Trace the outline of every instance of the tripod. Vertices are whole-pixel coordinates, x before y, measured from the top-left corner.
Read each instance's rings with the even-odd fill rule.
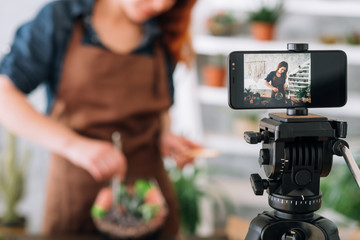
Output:
[[[262,142],[262,148],[259,155],[259,163],[263,168],[268,179],[262,179],[259,174],[252,174],[250,178],[252,187],[256,195],[262,195],[266,188],[268,195],[268,204],[275,210],[259,214],[252,220],[245,240],[340,240],[338,230],[335,224],[328,219],[314,213],[321,207],[320,177],[326,177],[331,171],[333,154],[344,157],[357,183],[360,188],[360,172],[348,149],[348,143],[338,138],[345,138],[347,133],[347,123],[329,119],[325,117],[311,114],[307,116],[307,109],[288,109],[288,113],[270,113],[269,118],[265,118],[260,121],[260,132],[245,132],[244,137],[247,143],[254,144]]]

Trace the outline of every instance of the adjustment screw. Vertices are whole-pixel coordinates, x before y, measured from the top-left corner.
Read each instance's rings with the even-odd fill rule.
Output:
[[[312,182],[312,176],[311,172],[305,169],[303,169],[298,171],[297,171],[295,175],[295,182],[300,186],[304,186]]]
[[[260,149],[259,156],[259,162],[260,166],[263,165],[269,165],[270,161],[270,153],[269,149]]]
[[[303,240],[305,239],[304,234],[305,233],[301,233],[303,232],[297,229],[292,229],[294,230],[291,230],[286,233],[282,236],[281,240]]]

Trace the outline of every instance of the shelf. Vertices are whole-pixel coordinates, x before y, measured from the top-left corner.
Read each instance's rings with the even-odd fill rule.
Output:
[[[194,35],[194,39],[193,43],[196,54],[209,55],[214,55],[221,54],[227,56],[234,51],[245,51],[278,50],[287,51],[287,43],[291,42],[293,41],[258,41],[251,38],[247,36],[245,37],[241,35],[239,36],[226,37],[224,36],[213,36],[205,34],[199,35]],[[309,50],[343,50],[347,55],[348,64],[360,65],[360,46],[353,46],[345,44],[323,44],[315,41],[313,42],[309,42]]]
[[[304,78],[300,77],[288,77],[288,81],[290,85],[290,83],[293,84],[304,84],[309,85],[309,79],[308,77]]]
[[[360,2],[353,0],[285,0],[284,5],[285,13],[290,14],[300,14],[320,16],[326,16],[349,17],[360,17]],[[216,0],[202,0],[201,2],[211,9],[223,9],[241,12],[241,11],[248,12],[256,9],[259,5],[256,1],[240,0],[224,0],[220,1]]]
[[[323,16],[352,17],[360,17],[360,2],[352,0],[311,0],[287,0],[285,3],[285,11],[290,14],[301,14],[312,15]]]
[[[216,87],[200,86],[199,89],[199,99],[201,103],[203,103],[218,106],[228,106],[228,95],[227,88],[225,87]]]

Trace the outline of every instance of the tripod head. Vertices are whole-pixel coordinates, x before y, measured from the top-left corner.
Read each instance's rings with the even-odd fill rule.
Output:
[[[251,144],[256,144],[263,141],[259,156],[259,164],[264,167],[265,174],[269,178],[264,180],[257,174],[251,174],[251,184],[256,195],[262,195],[266,188],[269,195],[269,205],[280,213],[295,214],[304,214],[311,213],[321,208],[320,177],[326,177],[329,173],[331,169],[334,152],[334,145],[337,141],[341,141],[346,145],[348,144],[338,138],[345,138],[347,133],[347,123],[334,120],[329,120],[325,117],[317,115],[290,116],[283,113],[270,113],[269,118],[265,118],[260,121],[260,132],[245,132],[244,135],[246,141]]]
[[[360,187],[360,171],[355,161],[348,150],[348,143],[339,138],[345,138],[347,134],[347,123],[342,121],[330,120],[326,117],[312,114],[307,115],[307,109],[292,109],[286,113],[270,113],[268,118],[263,118],[260,122],[260,132],[245,132],[244,137],[247,143],[254,144],[262,142],[259,157],[259,163],[263,168],[268,179],[262,179],[259,174],[252,174],[250,178],[252,187],[256,195],[262,195],[265,189],[267,190],[269,205],[276,211],[259,214],[251,223],[246,240],[265,239],[278,239],[285,240],[289,239],[304,240],[339,240],[338,232],[335,224],[329,220],[313,213],[321,207],[320,177],[326,177],[331,169],[334,155],[343,156],[359,187]]]

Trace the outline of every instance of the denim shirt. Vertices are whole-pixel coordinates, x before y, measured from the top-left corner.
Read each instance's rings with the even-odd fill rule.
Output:
[[[82,18],[84,25],[84,29],[83,44],[88,44],[104,48],[91,24],[91,16],[95,0],[58,0],[45,5],[33,20],[22,25],[17,31],[10,52],[0,61],[0,73],[8,76],[19,90],[26,94],[35,89],[39,84],[44,83],[46,87],[48,103],[46,112],[50,111],[56,95],[56,90],[60,80],[63,62],[68,44],[76,21]],[[161,32],[154,19],[144,23],[144,37],[140,45],[130,54],[153,54],[153,50],[152,43],[154,39],[160,36]],[[174,87],[172,75],[174,68],[174,64],[170,57],[168,52],[166,52],[166,60],[169,78],[169,90],[173,101]]]

